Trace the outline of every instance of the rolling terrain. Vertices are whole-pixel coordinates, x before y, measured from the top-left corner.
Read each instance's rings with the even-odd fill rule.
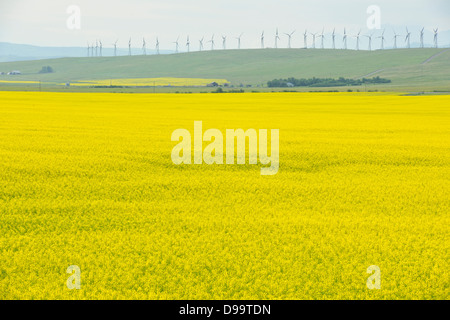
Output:
[[[88,58],[67,58],[0,63],[0,71],[6,72],[17,69],[23,73],[19,76],[0,76],[0,80],[37,81],[54,84],[87,80],[125,79],[132,78],[155,78],[162,77],[226,79],[236,86],[243,84],[264,87],[269,80],[288,77],[305,78],[317,77],[324,78],[336,78],[340,77],[355,78],[380,76],[392,80],[392,84],[380,86],[383,90],[402,91],[431,91],[435,90],[450,91],[450,49],[405,49],[377,51],[333,50],[307,49],[222,50],[162,55],[104,57]],[[43,66],[51,66],[55,72],[48,74],[38,74]],[[5,87],[4,82],[0,87]]]

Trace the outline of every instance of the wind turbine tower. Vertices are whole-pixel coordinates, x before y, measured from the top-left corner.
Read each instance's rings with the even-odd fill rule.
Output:
[[[129,56],[131,56],[131,39],[130,37],[128,44],[129,52]]]
[[[316,44],[315,44],[317,33],[311,33],[312,37],[313,37],[312,48],[314,49],[316,48]]]
[[[159,55],[160,54],[159,49],[159,45],[160,45],[158,37],[156,39],[156,47],[155,45],[156,53]]]
[[[143,55],[146,55],[146,42],[144,37],[143,39],[143,46],[142,47],[143,51]]]
[[[114,48],[114,56],[117,56],[117,44],[118,40],[115,40],[117,41],[113,44]]]
[[[407,47],[409,50],[410,46],[410,38],[411,34],[408,29],[407,27],[406,29],[406,33],[407,31],[405,40],[407,43]]]
[[[384,34],[385,34],[385,30],[384,28],[382,35],[377,38],[381,39],[381,45],[380,49],[383,50],[384,50],[384,43],[385,39]]]
[[[335,42],[336,35],[335,32],[335,28],[333,29],[332,38],[332,48],[335,49],[336,49]]]
[[[223,50],[226,50],[226,41],[227,37],[226,36],[222,36],[222,44]]]
[[[238,41],[238,49],[241,49],[241,38],[243,34],[242,32],[239,37],[236,37],[236,38]]]
[[[172,42],[175,44],[176,48],[175,52],[178,53],[179,51],[179,36],[175,42]]]
[[[264,49],[264,30],[261,35],[261,48]]]
[[[306,49],[308,48],[307,41],[307,31],[306,29],[304,35],[303,33],[304,41],[304,48]]]
[[[99,45],[100,53],[100,57],[102,57],[102,42],[103,41],[99,40]]]
[[[280,40],[278,28],[277,27],[275,38],[275,48],[278,48],[278,40]]]
[[[423,28],[420,33],[420,47],[423,48],[424,48],[424,28]]]
[[[347,35],[345,27],[344,30],[344,34],[343,39],[344,49],[347,50]]]
[[[324,49],[324,36],[325,38],[324,33],[324,29],[323,29],[321,34],[319,36],[321,39],[321,49]]]
[[[187,39],[186,45],[187,49],[188,54],[190,51],[190,39],[188,34]]]
[[[292,36],[295,32],[295,30],[289,34],[286,33],[284,34],[288,36],[288,48],[291,48],[291,40]]]
[[[361,29],[355,37],[356,39],[356,50],[359,51],[360,47],[359,48],[360,39]]]
[[[394,29],[394,49],[397,49],[397,38],[401,36],[402,35],[398,35]]]
[[[369,35],[365,35],[365,37],[367,37],[369,41],[368,50],[371,51],[372,51],[372,40],[373,34]]]
[[[211,49],[213,52],[215,43],[214,40],[214,35],[213,33],[211,40],[208,41],[208,43],[211,43]]]
[[[203,36],[201,40],[199,40],[199,51],[202,51],[203,49],[203,44],[204,38]]]
[[[435,48],[438,48],[438,28],[434,29],[433,28],[434,34],[434,44]]]

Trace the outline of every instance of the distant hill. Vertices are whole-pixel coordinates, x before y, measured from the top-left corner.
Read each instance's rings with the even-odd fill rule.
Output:
[[[0,80],[10,79],[23,80],[40,80],[44,82],[71,82],[79,80],[125,78],[182,77],[189,78],[221,78],[229,80],[235,85],[244,84],[261,85],[272,79],[292,77],[298,78],[327,77],[335,78],[339,77],[354,78],[378,76],[392,80],[392,87],[410,86],[419,90],[423,87],[430,89],[437,88],[450,90],[450,49],[408,49],[368,51],[317,49],[285,49],[221,50],[164,55],[126,56],[95,58],[66,58],[31,61],[0,63],[0,71],[20,70],[23,75],[14,77],[0,76]],[[43,66],[51,66],[56,72],[49,74],[38,74]]]
[[[44,47],[29,45],[0,42],[0,62],[7,62],[31,60],[37,60],[70,57],[87,57],[87,48],[77,47]],[[102,56],[114,56],[114,49],[104,47],[106,48],[102,48]],[[117,51],[117,55],[128,55],[128,49],[118,48]],[[132,48],[132,54],[142,54],[142,49]],[[154,50],[146,49],[149,54],[154,53]],[[165,50],[160,53],[172,53],[172,51]]]

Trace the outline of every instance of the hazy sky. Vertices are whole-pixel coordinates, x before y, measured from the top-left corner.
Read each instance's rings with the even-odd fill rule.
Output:
[[[266,46],[273,46],[275,29],[279,28],[280,34],[297,30],[292,46],[299,45],[304,41],[301,35],[306,29],[316,32],[321,32],[324,26],[329,33],[335,26],[340,34],[345,26],[351,34],[362,28],[363,32],[367,32],[366,22],[368,17],[366,11],[369,5],[378,5],[381,10],[381,25],[403,29],[407,26],[414,30],[424,25],[428,30],[438,26],[441,31],[450,30],[450,0],[308,0],[164,0],[0,0],[0,42],[22,43],[46,46],[85,46],[86,42],[102,39],[105,47],[110,46],[117,38],[119,47],[126,47],[129,37],[133,38],[135,47],[141,46],[143,36],[152,48],[155,37],[160,37],[161,48],[172,48],[175,40],[180,36],[180,46],[185,44],[187,35],[190,35],[193,46],[198,47],[198,39],[204,36],[209,39],[212,34],[216,35],[216,46],[221,47],[221,35],[228,35],[228,48],[236,47],[237,42],[234,38],[244,31],[242,42],[244,47],[259,47],[259,35],[264,29],[266,33]],[[66,23],[69,15],[66,11],[69,5],[77,5],[81,10],[81,30],[68,30]],[[284,46],[288,39],[283,34],[280,46]]]

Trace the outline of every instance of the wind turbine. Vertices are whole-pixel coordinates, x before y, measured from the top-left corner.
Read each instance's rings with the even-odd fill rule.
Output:
[[[201,40],[199,40],[199,51],[202,51],[203,49],[203,44],[204,38],[203,36]]]
[[[176,49],[175,52],[178,53],[179,49],[179,36],[175,42],[172,42],[176,45]]]
[[[131,56],[131,38],[130,38],[128,43],[129,51],[129,56]]]
[[[433,28],[434,34],[434,44],[435,48],[438,48],[438,28],[434,29]]]
[[[214,46],[215,44],[214,39],[214,35],[213,33],[211,40],[208,41],[208,43],[211,43],[211,50],[214,50]]]
[[[420,33],[420,47],[423,48],[424,48],[424,28],[423,28]]]
[[[143,46],[142,47],[143,51],[143,55],[146,55],[146,42],[144,37],[143,39]]]
[[[344,27],[344,34],[343,38],[344,48],[346,51],[347,47],[347,37],[346,30]]]
[[[238,41],[238,49],[242,48],[241,47],[241,38],[243,34],[242,32],[239,37],[236,37],[236,38]]]
[[[407,43],[407,48],[410,48],[410,37],[411,33],[409,32],[408,28],[406,28],[406,32],[407,32],[405,40]]]
[[[100,57],[102,57],[102,43],[100,39],[99,41],[99,45],[100,53]]]
[[[278,48],[278,40],[280,40],[278,28],[276,29],[275,42],[275,48]]]
[[[384,35],[385,33],[385,29],[384,29],[381,36],[377,37],[380,39],[381,39],[381,48],[379,49],[384,50],[384,43],[385,39]]]
[[[324,49],[324,29],[323,29],[321,34],[319,36],[321,39],[321,49]]]
[[[91,48],[91,56],[94,57],[94,50],[95,48],[94,43],[92,43]]]
[[[355,37],[356,39],[356,50],[360,51],[359,50],[359,46],[360,40],[361,29]]]
[[[306,50],[308,46],[307,45],[307,30],[305,30],[305,32],[303,36],[304,36],[304,47]]]
[[[264,49],[264,30],[261,35],[261,48]]]
[[[114,56],[117,56],[117,44],[118,40],[115,40],[117,41],[113,44],[114,48]]]
[[[397,49],[397,38],[401,36],[401,35],[396,34],[396,32],[394,29],[394,49]]]
[[[335,43],[335,39],[336,35],[335,32],[335,28],[333,29],[332,38],[332,45],[333,49],[336,49]]]
[[[368,50],[371,51],[372,51],[372,40],[373,34],[369,34],[371,35],[365,35],[365,37],[367,37],[369,41],[369,43]]]
[[[87,44],[87,57],[90,57],[90,46],[88,41]]]
[[[156,53],[159,55],[160,54],[159,49],[159,45],[160,45],[158,37],[156,39],[156,47],[155,45]]]
[[[295,32],[295,30],[289,34],[287,33],[284,34],[288,36],[288,48],[291,48],[291,40],[292,36]]]
[[[313,38],[312,47],[314,50],[316,48],[315,43],[317,33],[309,33],[311,34]]]
[[[226,36],[222,36],[222,44],[223,50],[226,50],[226,41],[227,37]]]
[[[95,51],[95,56],[98,56],[98,48],[99,48],[98,44],[98,40],[96,40]]]
[[[190,39],[188,34],[187,38],[186,47],[187,47],[187,51],[190,52]]]

